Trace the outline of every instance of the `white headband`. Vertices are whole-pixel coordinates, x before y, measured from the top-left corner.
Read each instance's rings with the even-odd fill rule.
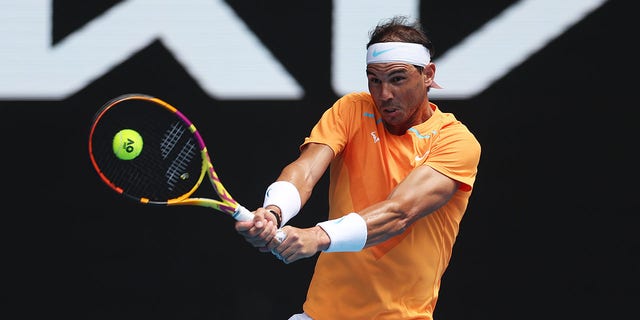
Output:
[[[424,67],[431,61],[429,51],[423,45],[415,43],[399,42],[379,42],[371,45],[367,50],[366,64],[379,63],[402,62]]]
[[[398,62],[425,67],[431,62],[430,52],[422,44],[402,42],[381,42],[370,45],[367,51],[366,61],[367,65],[374,63],[387,63]],[[433,80],[431,87],[440,89],[443,88],[434,81]]]

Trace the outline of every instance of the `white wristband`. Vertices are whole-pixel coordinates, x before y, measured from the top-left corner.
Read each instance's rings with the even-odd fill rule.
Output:
[[[298,213],[301,207],[301,199],[297,188],[291,183],[287,181],[276,181],[268,187],[265,193],[265,198],[263,203],[263,207],[267,207],[269,205],[279,206],[282,220],[280,228],[283,226]]]
[[[367,236],[367,226],[363,217],[355,212],[352,212],[340,218],[323,222],[316,224],[319,226],[327,233],[331,240],[329,247],[324,252],[353,252],[362,250],[366,244]]]

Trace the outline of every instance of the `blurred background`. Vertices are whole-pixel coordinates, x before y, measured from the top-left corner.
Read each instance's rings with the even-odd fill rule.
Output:
[[[437,319],[615,319],[631,313],[638,295],[638,201],[631,183],[637,179],[637,162],[632,155],[638,138],[632,90],[636,59],[630,46],[635,41],[631,2],[619,0],[423,1],[251,1],[157,0],[151,1],[7,0],[0,3],[0,112],[2,116],[4,202],[0,223],[2,227],[3,309],[14,319],[33,319],[35,315],[73,319],[284,319],[300,311],[316,258],[285,265],[269,254],[258,253],[233,231],[234,220],[216,211],[197,207],[146,207],[120,198],[101,182],[90,164],[87,147],[89,125],[95,112],[108,100],[123,93],[136,92],[157,96],[176,106],[193,120],[206,141],[220,179],[235,198],[251,210],[262,203],[265,188],[298,153],[298,147],[319,117],[342,93],[365,89],[364,61],[368,31],[381,20],[400,13],[420,19],[435,45],[436,80],[446,88],[433,93],[430,98],[444,111],[453,113],[475,133],[483,148],[477,181],[442,287],[435,315]],[[326,178],[322,180],[307,206],[289,224],[308,227],[326,219]]]

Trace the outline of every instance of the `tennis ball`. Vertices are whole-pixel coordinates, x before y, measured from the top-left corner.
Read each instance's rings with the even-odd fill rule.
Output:
[[[137,157],[141,153],[143,146],[143,140],[141,136],[137,131],[130,129],[123,129],[116,133],[113,139],[113,151],[116,156],[120,159],[125,160],[131,160]]]

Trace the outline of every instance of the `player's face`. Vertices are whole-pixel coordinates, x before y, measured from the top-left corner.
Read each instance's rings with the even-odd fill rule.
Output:
[[[404,63],[376,63],[367,66],[368,88],[387,128],[393,134],[401,135],[405,133],[408,128],[426,121],[425,112],[429,112],[427,94],[427,85],[425,73],[412,65]]]

